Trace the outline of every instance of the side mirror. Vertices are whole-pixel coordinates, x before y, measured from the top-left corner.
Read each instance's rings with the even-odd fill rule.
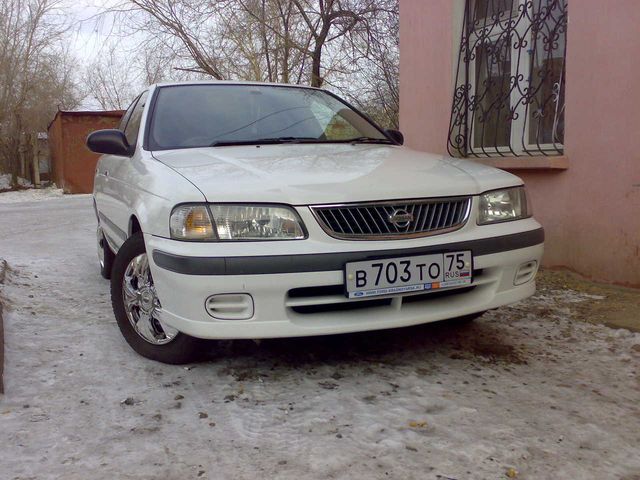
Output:
[[[86,144],[87,146],[92,152],[102,154],[109,154],[130,157],[132,154],[132,150],[123,132],[117,129],[106,129],[93,132],[87,137]]]
[[[399,145],[403,145],[404,143],[404,135],[398,130],[390,129],[385,130],[385,132],[391,139]]]

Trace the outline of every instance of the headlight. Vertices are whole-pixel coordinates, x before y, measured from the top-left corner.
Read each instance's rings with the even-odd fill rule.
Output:
[[[170,230],[172,238],[181,240],[202,241],[210,241],[216,239],[209,212],[206,205],[180,205],[175,208],[172,213],[170,219]]]
[[[178,240],[209,241],[246,240],[250,241],[263,240],[293,240],[307,238],[303,225],[296,212],[291,207],[276,205],[241,205],[237,204],[201,205],[190,205],[186,204],[175,207],[170,218],[170,225],[171,237]]]
[[[211,205],[210,208],[219,240],[289,240],[302,239],[306,237],[302,223],[297,214],[292,208],[284,206],[266,205],[242,205],[225,204],[221,205]]]
[[[516,220],[530,217],[533,214],[531,208],[527,201],[525,188],[523,186],[491,191],[480,195],[478,224],[483,225],[492,223]]]

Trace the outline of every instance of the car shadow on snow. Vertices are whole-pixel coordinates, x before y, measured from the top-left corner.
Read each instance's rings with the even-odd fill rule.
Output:
[[[487,318],[490,314],[468,323],[452,321],[432,323],[409,327],[346,334],[261,340],[256,342],[250,340],[218,341],[207,341],[203,361],[246,361],[266,366],[305,368],[321,365],[333,365],[374,362],[392,364],[405,362],[417,357],[424,358],[444,356],[457,360],[482,358],[486,361],[521,364],[526,363],[521,345],[517,349],[502,327],[503,318],[497,321]]]

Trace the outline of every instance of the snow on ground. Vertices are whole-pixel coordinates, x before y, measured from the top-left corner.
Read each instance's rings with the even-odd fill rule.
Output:
[[[7,258],[12,270],[2,292],[8,307],[5,313],[6,347],[5,396],[0,398],[0,477],[4,479],[49,478],[81,479],[90,478],[377,479],[505,479],[509,468],[516,470],[518,479],[638,479],[640,475],[640,386],[638,381],[640,335],[574,320],[571,307],[579,302],[581,293],[555,289],[522,303],[486,314],[482,319],[468,326],[427,325],[414,328],[340,336],[248,342],[212,342],[208,360],[185,368],[154,363],[135,355],[122,340],[110,310],[108,282],[99,277],[94,247],[94,218],[89,197],[67,197],[58,201],[0,205],[0,257]]]
[[[53,187],[48,188],[38,189],[31,189],[11,191],[0,192],[0,204],[19,203],[39,201],[57,198],[64,198],[64,190]],[[86,197],[88,195],[82,195]]]
[[[11,175],[9,174],[0,174],[0,191],[5,190],[7,190],[11,188]]]
[[[0,192],[11,189],[11,174],[0,174]],[[27,188],[32,186],[31,182],[23,178],[18,177],[17,181],[19,186]]]
[[[29,180],[19,177],[18,176],[17,181],[18,185],[21,187],[28,188],[33,187],[33,185]]]

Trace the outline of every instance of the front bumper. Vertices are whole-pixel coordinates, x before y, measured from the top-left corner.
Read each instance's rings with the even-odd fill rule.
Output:
[[[162,305],[161,320],[182,332],[198,338],[221,339],[290,337],[342,333],[399,327],[431,322],[484,311],[527,298],[535,292],[534,275],[543,253],[544,232],[533,218],[521,221],[481,228],[492,236],[477,239],[477,228],[460,230],[451,234],[412,240],[385,242],[348,242],[331,239],[312,240],[289,242],[206,244],[180,242],[145,234],[145,241],[155,285]],[[345,262],[462,250],[472,250],[474,265],[474,278],[470,288],[414,292],[400,295],[365,299],[348,299],[339,291],[344,281],[343,267]],[[246,320],[218,320],[207,314],[205,301],[211,294],[251,294],[254,307],[253,316]],[[524,282],[515,286],[520,267],[525,264],[534,265],[532,275]]]

